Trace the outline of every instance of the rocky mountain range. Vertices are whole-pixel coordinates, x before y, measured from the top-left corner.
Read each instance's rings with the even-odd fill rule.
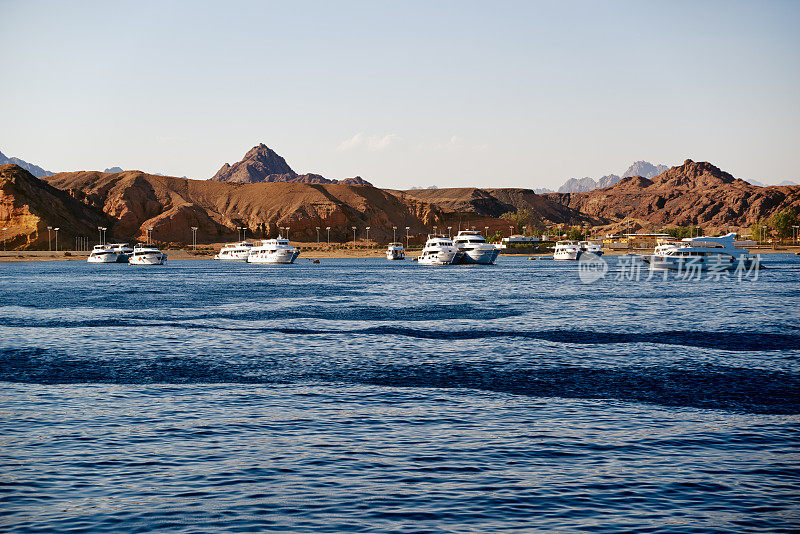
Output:
[[[217,180],[192,180],[133,171],[109,172],[85,171],[59,173],[39,179],[17,164],[0,166],[0,219],[14,248],[46,248],[48,226],[60,226],[62,243],[67,243],[76,235],[94,236],[98,225],[109,227],[109,238],[131,240],[143,239],[146,227],[153,227],[155,239],[163,243],[188,243],[192,226],[197,226],[199,243],[233,240],[239,227],[247,227],[255,238],[277,235],[280,227],[290,226],[293,240],[316,241],[316,228],[330,227],[333,241],[351,240],[353,226],[363,233],[369,225],[371,238],[382,243],[393,236],[392,227],[423,236],[434,227],[459,229],[469,226],[507,232],[509,224],[501,215],[528,209],[534,225],[615,225],[629,217],[656,226],[700,224],[707,228],[745,227],[784,209],[800,206],[800,186],[758,187],[738,179],[707,162],[688,161],[654,176],[603,177],[599,183],[616,183],[586,192],[537,194],[532,190],[519,188],[460,188],[393,190],[376,188],[360,180],[355,184],[313,181],[318,175],[297,175],[282,158],[262,144],[249,151],[243,162],[222,168]],[[639,161],[633,165],[648,175],[659,168]]]
[[[311,173],[299,174],[292,170],[284,158],[262,143],[249,150],[241,160],[233,164],[225,163],[210,180],[234,183],[255,183],[288,182],[327,184],[364,185],[372,185],[360,177],[346,178],[341,180],[327,179],[320,175]]]
[[[31,173],[35,177],[40,178],[52,175],[53,173],[33,164],[16,157],[7,157],[0,151],[0,165],[15,164]]]
[[[782,186],[758,187],[736,178],[707,162],[695,162],[687,159],[683,165],[673,167],[650,179],[640,176],[631,176],[623,178],[612,187],[580,193],[558,193],[545,196],[551,200],[570,207],[586,215],[610,221],[618,221],[630,217],[658,225],[702,225],[707,227],[724,228],[729,226],[746,227],[779,211],[792,207],[800,207],[800,186]]]
[[[90,171],[58,173],[46,178],[47,182],[37,179],[16,165],[0,167],[4,173],[27,185],[25,189],[4,185],[0,195],[0,219],[7,227],[14,248],[47,248],[47,226],[60,226],[62,242],[67,243],[77,235],[94,236],[98,225],[107,226],[109,239],[143,240],[146,227],[153,227],[153,238],[162,243],[188,243],[191,239],[191,226],[197,226],[200,243],[233,240],[242,226],[247,227],[254,238],[276,236],[281,227],[290,226],[293,240],[316,241],[316,228],[330,227],[333,241],[345,241],[352,238],[352,227],[356,226],[362,238],[367,225],[371,228],[370,237],[381,242],[393,238],[392,226],[399,228],[402,235],[408,226],[410,235],[424,236],[435,225],[457,229],[468,226],[489,227],[492,232],[508,229],[508,222],[497,217],[506,212],[524,208],[531,211],[537,223],[582,223],[599,221],[524,189],[481,189],[473,188],[400,191],[379,189],[368,185],[327,184],[294,182],[234,183],[160,176],[136,171],[109,173]]]

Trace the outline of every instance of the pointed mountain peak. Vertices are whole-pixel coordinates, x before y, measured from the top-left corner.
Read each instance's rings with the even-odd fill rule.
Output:
[[[723,171],[709,162],[696,162],[688,158],[682,165],[673,167],[659,175],[657,181],[673,186],[710,187],[734,182],[736,179],[730,174]]]
[[[295,176],[296,174],[282,157],[264,144],[260,143],[249,150],[242,160],[232,165],[224,164],[211,180],[216,181],[221,181],[241,183],[256,183],[270,181],[269,176],[280,175],[288,175]]]

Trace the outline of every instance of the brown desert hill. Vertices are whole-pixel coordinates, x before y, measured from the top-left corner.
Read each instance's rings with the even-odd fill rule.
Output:
[[[237,183],[195,180],[148,174],[138,171],[111,173],[80,171],[56,174],[47,178],[50,184],[68,193],[77,200],[105,213],[115,221],[109,235],[121,239],[144,239],[146,227],[154,227],[153,238],[160,242],[191,242],[191,227],[198,226],[198,242],[214,242],[233,239],[239,227],[249,228],[248,236],[256,238],[277,235],[283,227],[291,227],[291,239],[302,241],[316,241],[318,226],[322,240],[327,238],[326,228],[331,226],[331,237],[335,242],[352,239],[352,227],[356,226],[358,239],[364,237],[366,228],[370,226],[370,239],[383,242],[394,236],[393,226],[403,235],[407,226],[411,235],[424,235],[435,225],[461,221],[490,226],[493,230],[506,229],[507,222],[496,219],[500,214],[524,207],[532,210],[540,220],[558,222],[582,222],[588,219],[570,208],[547,200],[527,189],[479,189],[429,190],[405,192],[384,190],[369,186],[293,182]]]
[[[356,226],[361,237],[366,226],[371,226],[370,238],[384,239],[392,234],[391,226],[410,227],[412,233],[424,233],[424,223],[436,220],[437,210],[423,202],[407,203],[386,191],[369,186],[291,182],[276,182],[241,184],[187,179],[148,174],[137,171],[126,171],[119,173],[105,173],[93,171],[57,173],[47,179],[50,184],[69,193],[73,197],[106,213],[115,220],[111,235],[123,239],[143,239],[146,227],[154,227],[153,238],[162,242],[191,242],[191,226],[198,226],[198,241],[209,242],[231,239],[238,234],[237,227],[249,228],[249,237],[276,236],[280,227],[291,227],[291,239],[310,241],[317,239],[316,226],[320,227],[322,240],[327,238],[326,227],[331,226],[331,239],[341,241],[352,238],[352,226]]]
[[[6,245],[7,249],[48,249],[48,226],[59,229],[59,249],[74,248],[74,240],[76,236],[96,236],[97,226],[107,226],[112,223],[111,219],[100,210],[80,202],[67,193],[56,188],[17,165],[0,165],[0,226],[5,227]],[[55,233],[51,232],[52,246],[55,247]]]
[[[292,170],[283,157],[279,155],[262,142],[248,151],[240,161],[231,165],[226,162],[210,180],[234,183],[296,182],[305,183],[334,184],[338,183],[348,185],[372,185],[360,177],[337,180],[328,179],[318,174],[309,173],[301,175]]]
[[[440,189],[420,189],[392,192],[406,199],[416,199],[435,206],[443,214],[473,214],[485,217],[496,218],[507,212],[515,212],[520,209],[528,209],[533,215],[535,223],[571,223],[576,225],[586,223],[599,224],[605,221],[585,215],[570,207],[537,194],[532,189],[513,188],[483,189],[479,188],[444,188]]]
[[[617,220],[629,217],[660,225],[684,225],[697,224],[720,229],[730,226],[745,227],[784,209],[800,206],[800,186],[786,186],[758,187],[736,178],[707,162],[696,162],[687,159],[683,165],[673,167],[650,179],[639,176],[625,177],[613,186],[584,193],[544,195],[549,199],[594,217]]]

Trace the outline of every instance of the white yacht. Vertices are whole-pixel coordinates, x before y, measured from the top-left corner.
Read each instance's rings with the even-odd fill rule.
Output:
[[[95,263],[124,263],[128,262],[130,256],[134,250],[126,243],[118,243],[114,244],[95,245],[86,262]]]
[[[582,252],[579,242],[573,241],[557,241],[554,251],[553,258],[555,260],[578,260]]]
[[[453,242],[459,253],[455,263],[466,264],[478,264],[489,265],[494,264],[501,250],[491,244],[487,243],[479,231],[468,231],[461,231],[453,238]]]
[[[128,261],[129,264],[138,265],[163,265],[167,260],[167,254],[160,251],[159,249],[152,245],[139,244],[133,247],[133,252]]]
[[[395,242],[389,244],[386,253],[387,260],[401,260],[405,259],[405,252],[402,243]]]
[[[250,249],[250,253],[247,259],[247,263],[285,264],[292,264],[300,253],[296,248],[291,245],[288,239],[283,238],[279,235],[277,239],[262,240],[261,244]]]
[[[756,259],[749,255],[748,250],[735,247],[735,232],[719,237],[699,237],[685,238],[679,242],[660,243],[652,255],[642,256],[642,260],[650,265],[651,269],[659,270],[710,269],[734,269],[740,265],[746,268],[750,268]]]
[[[420,264],[435,265],[448,265],[453,263],[458,254],[458,250],[454,245],[452,240],[446,237],[437,235],[429,235],[421,254],[417,259]]]
[[[223,246],[219,253],[214,256],[214,259],[219,260],[233,260],[246,261],[249,255],[254,246],[253,242],[242,241],[237,243],[228,243]]]
[[[599,256],[603,255],[602,245],[603,244],[595,241],[580,241],[579,246],[582,253],[590,253]]]

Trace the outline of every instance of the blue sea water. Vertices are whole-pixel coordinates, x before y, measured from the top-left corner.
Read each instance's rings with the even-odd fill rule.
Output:
[[[502,256],[496,266],[431,267],[381,260],[300,260],[293,267],[175,260],[162,267],[53,262],[0,264],[0,531],[15,532],[796,532],[800,526],[800,258],[775,254],[756,280],[626,280],[620,258],[609,258],[611,272],[595,284],[582,284],[573,264]]]

